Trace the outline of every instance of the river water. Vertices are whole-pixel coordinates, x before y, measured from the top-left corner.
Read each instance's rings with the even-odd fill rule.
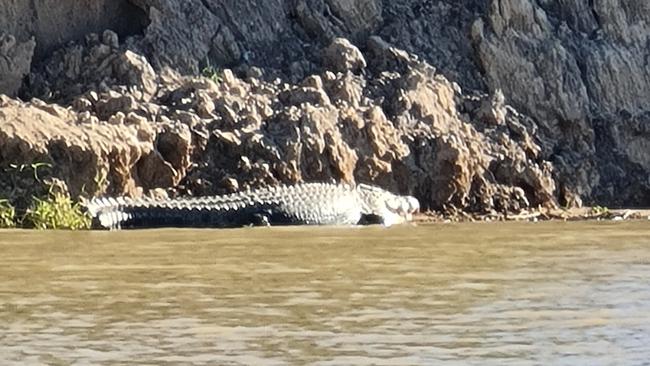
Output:
[[[0,231],[0,365],[431,365],[649,365],[650,357],[650,222],[580,223],[548,222],[544,223],[438,224],[417,226],[336,228],[295,227],[224,230],[155,230],[108,232],[66,232]]]

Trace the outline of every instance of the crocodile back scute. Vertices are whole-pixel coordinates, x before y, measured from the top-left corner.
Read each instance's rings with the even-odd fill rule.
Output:
[[[358,223],[361,217],[362,202],[354,186],[322,183],[305,183],[297,185],[269,187],[245,191],[219,196],[195,197],[156,200],[148,198],[133,199],[125,197],[92,199],[86,206],[89,212],[101,227],[112,229],[147,227],[237,227],[254,225],[347,225]]]

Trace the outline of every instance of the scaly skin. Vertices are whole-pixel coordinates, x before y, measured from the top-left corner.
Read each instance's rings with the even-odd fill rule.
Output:
[[[220,228],[259,225],[354,225],[359,223],[363,217],[373,217],[388,226],[410,220],[413,213],[419,209],[419,202],[412,196],[399,196],[377,187],[361,184],[356,186],[319,183],[305,183],[300,185],[270,187],[219,196],[156,200],[151,199],[109,198],[96,198],[87,203],[86,207],[101,227],[111,229],[134,228],[175,227],[216,227]]]

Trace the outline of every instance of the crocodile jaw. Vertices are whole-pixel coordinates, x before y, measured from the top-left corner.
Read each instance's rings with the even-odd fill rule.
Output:
[[[412,220],[414,213],[418,211],[420,207],[419,202],[415,197],[409,196],[399,196],[377,187],[364,184],[359,184],[357,188],[362,204],[362,213],[367,214],[376,215],[382,218],[383,225],[387,227],[392,225],[399,224]]]
[[[381,215],[383,218],[383,225],[387,227],[397,224],[401,224],[412,220],[414,213],[418,212],[420,207],[419,202],[415,197],[409,196],[394,196],[387,199],[385,203],[386,204],[386,208]]]

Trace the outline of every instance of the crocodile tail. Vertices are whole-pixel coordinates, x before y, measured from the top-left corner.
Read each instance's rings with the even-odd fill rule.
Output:
[[[133,228],[188,227],[218,227],[222,228],[233,227],[267,225],[270,218],[278,220],[277,213],[273,215],[274,211],[270,207],[239,204],[225,204],[217,205],[185,200],[169,200],[157,201],[150,199],[142,199],[134,200],[127,198],[98,198],[90,201],[86,204],[87,210],[94,219],[95,226],[111,230]]]
[[[168,202],[156,202],[152,200],[144,199],[139,199],[135,200],[125,197],[120,197],[114,198],[108,197],[92,199],[86,206],[89,213],[93,218],[93,225],[111,230],[127,228],[146,228],[166,226],[185,226],[190,222],[197,222],[195,215],[192,214],[191,210],[186,210],[185,207]]]

